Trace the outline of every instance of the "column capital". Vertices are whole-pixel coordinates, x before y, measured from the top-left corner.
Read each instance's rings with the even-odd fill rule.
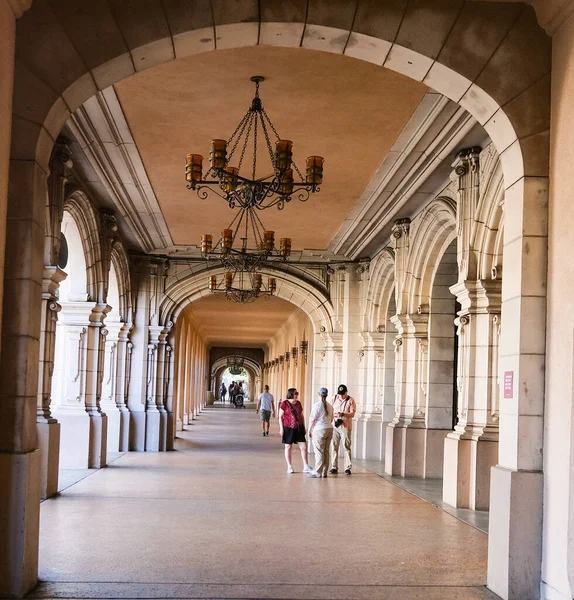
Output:
[[[67,278],[67,274],[57,266],[45,266],[43,271],[42,294],[45,299],[54,298],[61,282]]]
[[[462,311],[473,313],[500,313],[502,300],[502,283],[500,279],[494,280],[465,280],[457,283],[449,288],[452,294],[455,295],[462,308]]]
[[[393,226],[391,230],[392,232],[392,237],[397,240],[409,233],[411,220],[408,218],[403,218],[395,221]]]
[[[461,150],[457,154],[455,160],[451,165],[453,169],[450,179],[454,181],[464,176],[470,172],[475,172],[478,170],[480,154],[483,148],[477,146]]]
[[[425,313],[420,314],[399,314],[395,315],[390,319],[395,326],[399,335],[403,336],[407,335],[411,337],[427,337],[428,333],[428,325],[429,315]]]

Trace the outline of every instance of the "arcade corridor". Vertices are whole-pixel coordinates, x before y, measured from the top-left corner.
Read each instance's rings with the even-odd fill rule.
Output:
[[[237,411],[227,407],[207,407],[178,438],[175,453],[129,453],[41,504],[40,585],[31,596],[38,598],[244,598],[424,600],[468,600],[496,598],[484,588],[486,579],[487,536],[365,470],[357,468],[352,477],[337,476],[322,480],[305,478],[301,472],[287,476],[275,422],[269,439],[260,437],[259,422],[252,409]]]

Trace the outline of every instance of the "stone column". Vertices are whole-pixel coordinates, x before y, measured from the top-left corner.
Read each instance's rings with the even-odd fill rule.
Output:
[[[150,400],[150,381],[157,359],[155,342],[149,338],[153,327],[159,327],[159,304],[163,296],[168,263],[164,259],[145,257],[138,257],[134,262],[135,309],[134,316],[134,327],[130,337],[133,344],[131,383],[129,390],[128,401],[131,422],[130,439],[130,450],[142,451],[156,446],[156,442],[160,437],[160,430],[156,428],[162,421],[158,419],[157,406],[155,402],[155,392],[151,392],[152,400]],[[151,409],[150,418],[153,424],[147,425],[147,409]]]
[[[0,139],[0,296],[2,304],[1,335],[2,359],[0,363],[0,480],[5,483],[0,488],[0,596],[23,597],[37,583],[41,452],[37,448],[36,415],[38,384],[38,367],[40,324],[39,319],[29,317],[40,315],[44,218],[35,202],[37,191],[46,190],[46,174],[33,161],[15,160],[10,162],[13,76],[16,19],[31,5],[30,0],[0,0],[0,128],[3,133]],[[6,244],[8,222],[11,243]],[[10,168],[10,186],[8,193],[8,173]],[[24,248],[21,240],[28,240]]]
[[[544,178],[527,177],[512,184],[505,190],[503,263],[505,272],[502,288],[502,304],[499,372],[500,376],[500,430],[498,463],[491,471],[488,571],[488,586],[502,598],[537,598],[539,593],[542,553],[544,405],[547,266],[548,231],[547,224],[548,181]]]
[[[129,333],[131,326],[119,321],[106,322],[106,328],[108,332],[106,339],[101,402],[101,407],[107,416],[108,421],[107,448],[108,453],[126,452],[128,450],[130,418],[130,413],[126,403],[127,390],[129,389],[129,364],[131,357],[131,349],[132,345],[129,339]]]
[[[498,425],[499,415],[497,406],[498,386],[498,333],[501,305],[501,280],[481,280],[478,272],[476,251],[474,247],[473,232],[476,225],[476,213],[480,199],[480,148],[472,148],[459,153],[453,165],[452,179],[457,182],[457,248],[458,282],[449,289],[456,297],[461,306],[456,324],[459,343],[457,373],[458,407],[458,422],[454,431],[448,434],[444,444],[443,500],[452,506],[482,510],[487,510],[489,506],[490,482],[490,468],[496,464],[498,452]]]
[[[54,368],[57,316],[61,308],[57,301],[56,293],[60,283],[66,278],[66,274],[57,267],[45,267],[43,279],[41,318],[37,418],[38,445],[42,455],[41,476],[41,498],[45,499],[57,493],[58,489],[59,454],[60,448],[60,425],[51,413],[52,380]]]
[[[451,288],[461,304],[462,308],[456,321],[459,340],[457,379],[458,399],[458,422],[454,431],[448,434],[445,440],[445,454],[443,488],[443,500],[453,506],[478,510],[488,510],[490,491],[490,469],[496,464],[498,455],[498,349],[501,301],[501,281],[468,281],[457,284]]]
[[[165,405],[167,413],[166,442],[166,450],[173,450],[175,437],[176,425],[176,417],[173,404],[174,394],[174,384],[175,364],[174,347],[175,335],[172,329],[168,335],[165,349],[164,376],[164,391]]]
[[[146,451],[162,451],[167,449],[167,426],[168,416],[166,406],[166,368],[169,372],[170,366],[166,362],[167,337],[172,326],[171,321],[166,327],[158,326],[150,327],[148,351],[148,364],[146,420]]]
[[[410,219],[402,219],[395,222],[392,235],[394,242],[395,264],[395,294],[397,314],[390,319],[397,331],[395,342],[395,416],[387,428],[385,444],[385,472],[391,475],[425,477],[426,469],[426,441],[425,407],[424,394],[426,382],[424,363],[427,357],[428,325],[428,314],[421,310],[414,315],[411,310],[408,288],[408,262],[410,246]]]
[[[56,415],[62,425],[61,440],[60,465],[64,468],[100,468],[106,466],[107,434],[107,416],[102,412],[100,404],[104,365],[105,338],[108,332],[103,323],[106,315],[110,309],[108,305],[91,302],[69,302],[63,304],[58,327],[63,338],[62,353],[59,363],[63,366],[63,371],[60,375],[60,402]]]
[[[421,380],[421,375],[424,371],[423,365],[428,355],[427,343],[428,315],[397,314],[392,320],[398,332],[395,341],[396,350],[395,367],[395,417],[387,428],[385,455],[385,470],[388,474],[409,477],[425,477],[426,441],[427,429],[426,431],[424,402],[422,398],[425,380]]]
[[[384,382],[384,334],[376,332],[362,334],[362,347],[359,353],[359,367],[362,381],[363,397],[360,413],[356,418],[355,447],[355,455],[359,458],[374,460],[381,460],[384,454],[383,449],[382,413]]]

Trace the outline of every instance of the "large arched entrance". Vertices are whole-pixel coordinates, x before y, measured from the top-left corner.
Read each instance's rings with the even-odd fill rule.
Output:
[[[487,8],[481,3],[469,3],[432,12],[407,4],[398,19],[388,7],[382,15],[366,2],[346,7],[334,23],[328,11],[303,8],[288,14],[282,10],[242,5],[238,16],[223,9],[211,12],[206,20],[185,12],[177,18],[173,11],[141,13],[84,6],[82,10],[70,11],[61,4],[51,6],[38,0],[19,23],[13,130],[13,144],[8,215],[20,235],[28,238],[39,270],[43,243],[38,215],[44,204],[47,173],[53,141],[71,113],[96,92],[144,68],[200,51],[260,44],[297,46],[343,54],[378,64],[425,83],[469,111],[488,131],[501,157],[506,190],[505,211],[505,262],[521,262],[526,246],[544,244],[538,223],[544,220],[545,203],[537,201],[546,195],[548,105],[543,94],[533,93],[549,70],[549,42],[537,26],[532,9],[521,6]],[[522,589],[530,590],[538,579],[539,542],[518,548],[512,561],[498,549],[509,546],[511,513],[535,514],[540,501],[542,416],[531,414],[526,389],[540,389],[541,370],[528,369],[522,360],[524,354],[544,365],[544,341],[542,335],[525,350],[521,344],[521,331],[536,322],[542,331],[545,317],[544,275],[529,276],[520,270],[503,284],[503,322],[501,348],[501,370],[514,375],[516,400],[500,413],[501,445],[493,487],[497,510],[491,543],[490,586],[506,594],[515,569],[523,570]],[[27,363],[28,375],[24,387],[13,385],[14,360],[3,361],[1,382],[18,407],[10,426],[21,428],[8,449],[34,462],[35,437],[26,433],[34,428],[27,405],[37,394],[37,367],[32,366],[30,343],[39,339],[39,323],[15,318],[8,309],[3,320],[3,344],[14,349],[14,357]],[[325,304],[314,304],[312,294],[294,289],[292,298],[299,297],[314,326],[313,345],[306,347],[315,357],[313,382],[319,381],[327,373],[340,374],[351,353],[343,350],[334,321],[325,318]],[[40,301],[30,266],[19,260],[17,244],[8,243],[6,257],[10,269],[5,278],[6,298],[28,297],[25,314],[39,314]],[[473,60],[461,62],[458,57],[465,55],[461,34],[477,27],[490,34],[482,36],[484,53],[472,53]],[[350,258],[358,258],[377,234],[377,230],[355,243],[344,236],[336,244],[351,247]],[[53,34],[62,51],[47,68],[41,46]],[[34,569],[17,567],[17,589],[27,589],[34,578]],[[35,555],[35,533],[18,534],[22,544],[30,548],[22,555]],[[520,422],[527,420],[533,430],[528,442],[517,434]],[[153,409],[157,388],[149,395],[153,381],[146,387],[146,405]],[[150,15],[166,27],[144,27]],[[353,361],[359,360],[359,342],[353,337]],[[162,447],[150,434],[142,446]],[[31,478],[32,467],[18,463],[23,475]],[[169,298],[170,317],[182,307]],[[159,337],[169,323],[155,319]],[[518,483],[530,491],[527,495],[513,493]],[[333,361],[320,355],[326,348],[333,351]],[[156,422],[164,422],[162,409],[154,412]],[[340,319],[351,323],[356,315],[345,314]],[[530,120],[524,121],[525,105],[529,107]],[[102,35],[108,43],[93,43]],[[498,27],[492,28],[493,9]],[[531,47],[531,61],[524,58]],[[540,539],[539,526],[534,538]]]

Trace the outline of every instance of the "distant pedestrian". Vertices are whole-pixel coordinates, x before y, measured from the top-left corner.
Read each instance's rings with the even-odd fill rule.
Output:
[[[270,420],[271,414],[275,417],[275,412],[274,397],[269,391],[269,385],[264,385],[264,392],[259,395],[256,409],[256,413],[261,415],[260,416],[263,434],[264,437],[269,435]]]
[[[323,387],[319,390],[320,400],[314,403],[311,410],[310,418],[309,437],[313,443],[315,454],[315,467],[313,472],[307,475],[311,477],[327,477],[329,465],[330,448],[333,435],[333,407],[327,401],[328,392],[327,388]]]
[[[345,453],[345,474],[351,475],[352,463],[352,444],[351,439],[353,418],[356,411],[356,404],[354,399],[348,393],[347,385],[341,384],[338,388],[333,404],[334,418],[335,418],[332,442],[331,447],[331,466],[330,473],[335,475],[338,471],[338,458],[340,443],[343,442]]]
[[[220,399],[222,403],[225,403],[225,398],[227,393],[227,389],[225,383],[222,381],[220,389]]]
[[[285,446],[285,457],[287,464],[287,473],[294,473],[294,469],[292,465],[292,444],[298,444],[304,466],[303,473],[309,473],[313,471],[308,464],[306,434],[303,411],[303,408],[298,398],[299,394],[295,388],[290,388],[287,392],[286,399],[280,403],[279,410],[279,419],[280,433],[282,437],[282,441]]]

